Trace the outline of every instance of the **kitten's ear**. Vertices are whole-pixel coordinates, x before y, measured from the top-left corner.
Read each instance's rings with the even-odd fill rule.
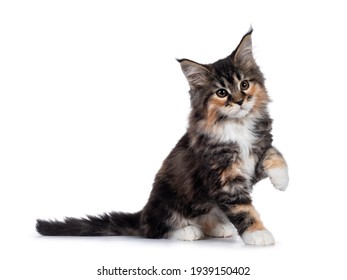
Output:
[[[246,66],[247,67],[251,67],[255,65],[255,61],[253,56],[252,47],[252,40],[251,36],[253,31],[252,26],[249,31],[244,35],[240,42],[238,46],[233,52],[231,56],[233,60],[234,63]]]
[[[210,70],[205,66],[190,60],[186,59],[177,59],[181,66],[182,70],[188,81],[190,86],[193,87],[200,87],[205,85],[209,80],[210,74]]]

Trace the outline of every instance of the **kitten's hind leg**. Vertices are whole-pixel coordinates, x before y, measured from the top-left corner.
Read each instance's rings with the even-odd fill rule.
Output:
[[[194,221],[188,219],[184,217],[179,213],[173,211],[171,214],[171,218],[167,221],[171,229],[166,235],[167,238],[171,239],[187,241],[192,241],[201,239],[205,236],[200,226]]]
[[[209,213],[198,218],[198,222],[201,226],[203,231],[206,236],[218,238],[226,238],[234,236],[238,236],[237,231],[233,224],[232,224],[224,213],[217,207],[214,207]]]
[[[204,237],[203,231],[202,231],[200,227],[193,225],[189,225],[172,231],[168,234],[168,237],[169,239],[173,239],[187,241],[191,241],[198,240]]]

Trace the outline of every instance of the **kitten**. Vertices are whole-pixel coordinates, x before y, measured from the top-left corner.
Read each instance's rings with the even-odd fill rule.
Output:
[[[243,38],[231,55],[212,64],[200,64],[187,59],[178,60],[190,86],[191,110],[187,132],[180,140],[165,160],[155,179],[151,193],[147,203],[142,210],[136,213],[128,213],[116,212],[79,219],[66,217],[64,221],[53,221],[37,220],[36,230],[43,235],[85,236],[123,235],[151,238],[169,238],[181,240],[196,240],[206,237],[229,237],[239,234],[245,244],[262,245],[274,244],[274,237],[264,226],[257,211],[252,204],[251,193],[253,185],[263,178],[269,177],[275,188],[285,190],[288,184],[287,164],[278,150],[272,146],[272,137],[271,133],[272,121],[269,116],[267,107],[269,100],[264,83],[264,78],[253,57],[252,48],[251,30]]]

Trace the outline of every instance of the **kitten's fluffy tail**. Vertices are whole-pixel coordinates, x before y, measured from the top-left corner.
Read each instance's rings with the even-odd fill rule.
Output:
[[[140,223],[141,211],[136,213],[128,213],[114,212],[97,216],[87,216],[87,218],[65,218],[64,221],[41,220],[37,220],[36,229],[41,235],[54,236],[108,236],[117,235],[136,236],[140,235]]]

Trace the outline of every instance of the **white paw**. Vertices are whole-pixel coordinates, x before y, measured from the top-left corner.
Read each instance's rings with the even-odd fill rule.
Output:
[[[219,224],[213,228],[208,232],[208,234],[210,237],[223,238],[229,237],[236,236],[238,235],[237,231],[233,224],[229,223]]]
[[[247,231],[242,234],[242,238],[245,244],[248,245],[271,245],[275,243],[275,241],[273,235],[267,230],[255,230],[257,231],[252,231],[254,232]]]
[[[204,236],[202,231],[199,227],[195,226],[188,226],[181,228],[174,231],[170,233],[168,237],[171,239],[181,240],[186,241],[192,241],[200,239]]]
[[[283,167],[279,168],[274,168],[267,171],[269,177],[271,182],[276,189],[283,191],[285,191],[288,185],[289,181],[288,168],[286,167]]]

